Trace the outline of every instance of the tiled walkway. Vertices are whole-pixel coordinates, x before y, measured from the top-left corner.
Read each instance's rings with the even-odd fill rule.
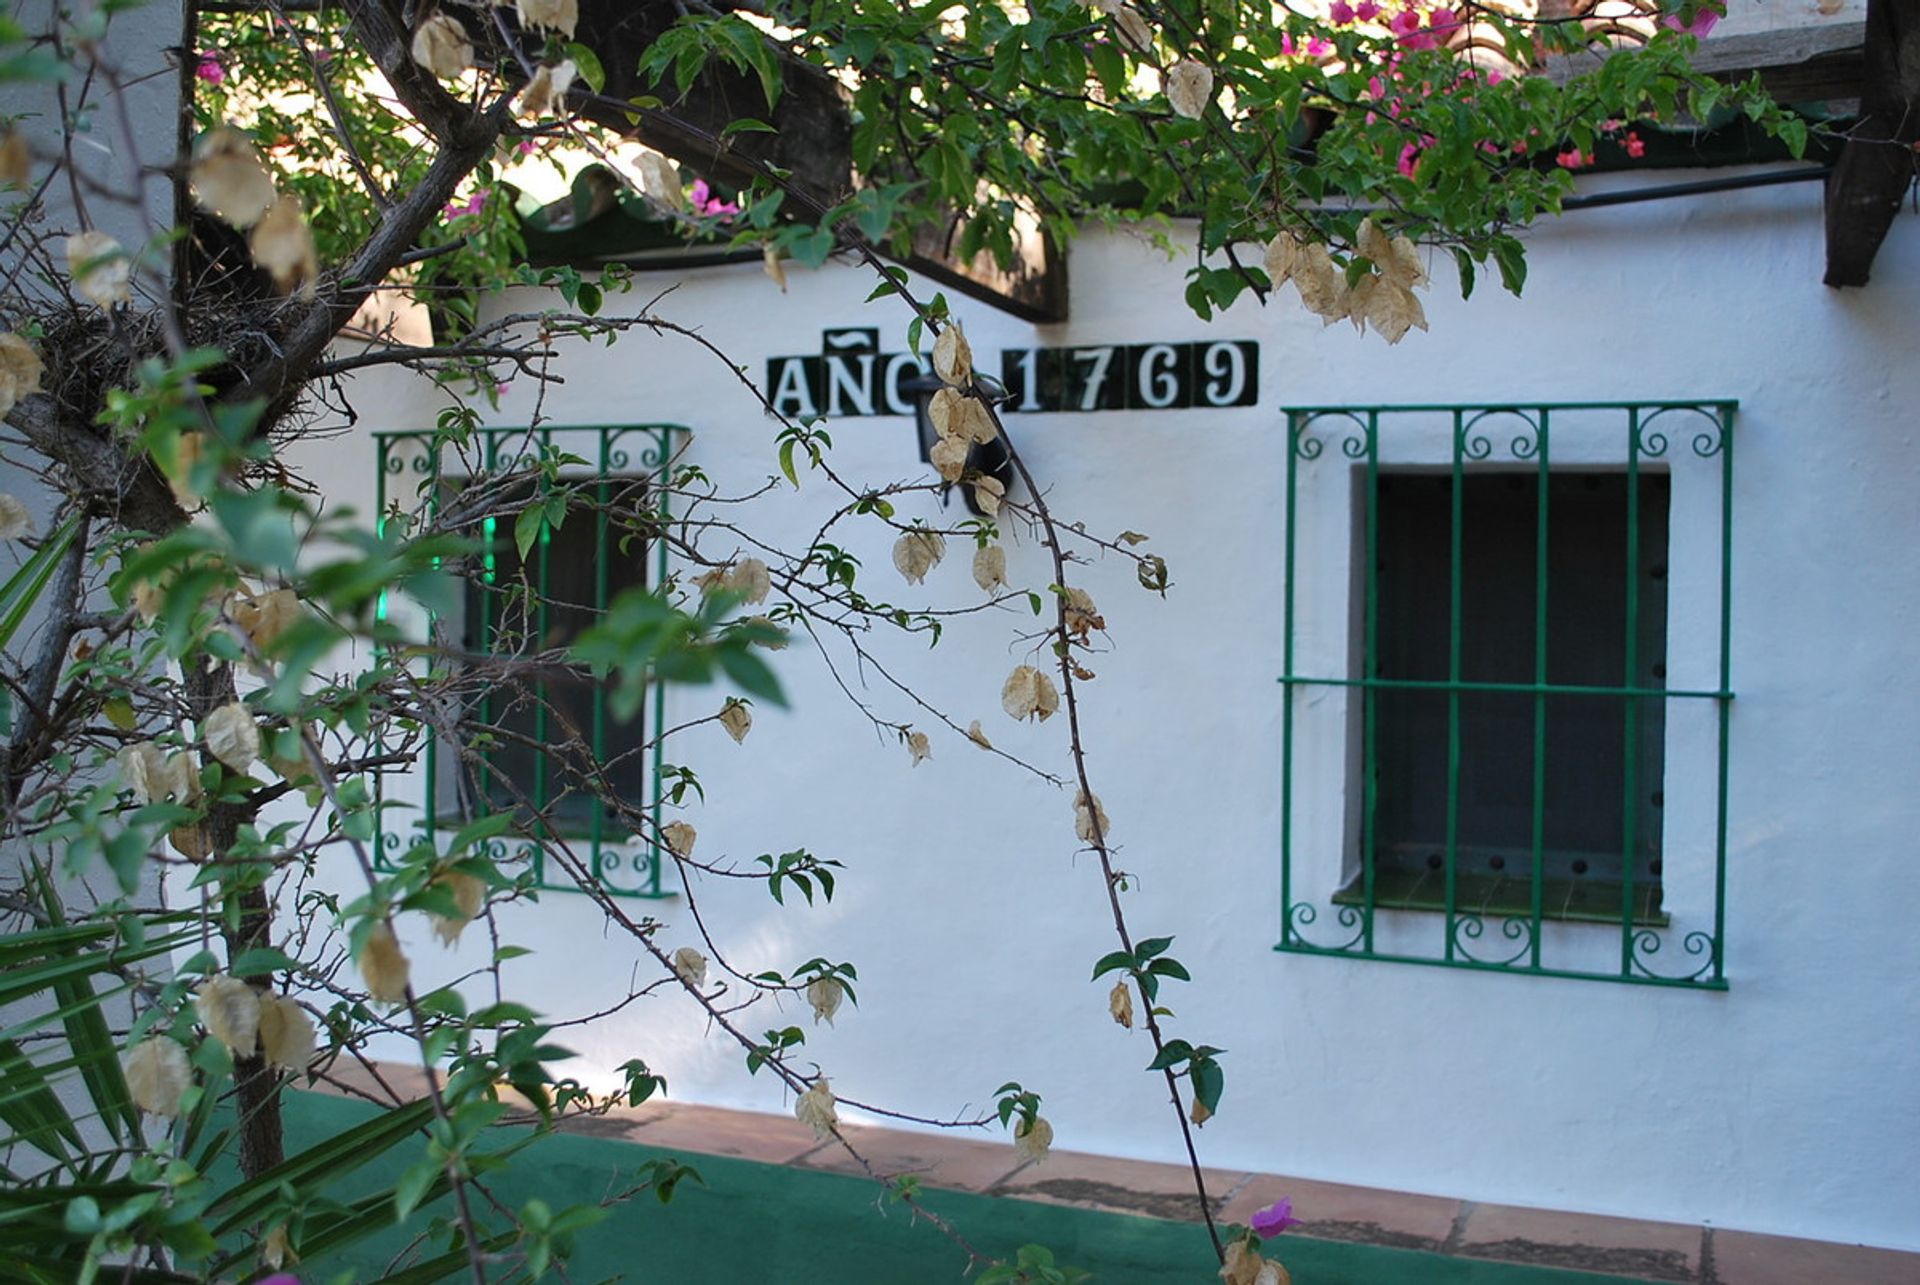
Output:
[[[1246,1223],[1252,1212],[1286,1195],[1302,1225],[1287,1235],[1376,1245],[1475,1260],[1566,1268],[1639,1280],[1683,1282],[1687,1285],[1920,1285],[1920,1254],[1711,1228],[1479,1203],[1224,1169],[1205,1173],[1207,1190],[1221,1221]],[[1184,1167],[1056,1151],[1040,1165],[1021,1164],[1007,1143],[861,1126],[846,1126],[843,1132],[877,1174],[918,1174],[924,1186],[1109,1212],[1186,1221],[1198,1219],[1189,1172]],[[792,1117],[662,1102],[569,1121],[567,1131],[677,1152],[732,1157],[765,1164],[858,1175],[865,1171],[837,1142],[818,1143],[810,1129]],[[418,1085],[417,1076],[398,1071],[384,1078],[397,1090]],[[373,1087],[356,1075],[353,1088]]]

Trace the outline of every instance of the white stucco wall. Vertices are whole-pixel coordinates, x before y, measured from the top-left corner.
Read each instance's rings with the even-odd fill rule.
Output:
[[[1227,1048],[1224,1108],[1200,1137],[1205,1162],[1435,1193],[1920,1248],[1920,986],[1914,780],[1920,759],[1920,684],[1910,660],[1920,623],[1919,441],[1920,236],[1902,219],[1864,291],[1823,288],[1820,187],[1804,184],[1576,213],[1532,234],[1528,295],[1456,298],[1445,264],[1427,305],[1433,328],[1395,348],[1307,316],[1291,299],[1200,324],[1179,303],[1180,269],[1125,236],[1090,236],[1074,250],[1071,323],[1033,328],[966,301],[958,306],[983,367],[996,370],[1000,348],[1216,337],[1259,340],[1261,404],[1244,410],[1015,416],[1012,428],[1059,511],[1099,532],[1146,531],[1172,567],[1173,588],[1163,603],[1112,562],[1084,570],[1114,637],[1083,697],[1091,769],[1137,888],[1126,900],[1137,933],[1173,934],[1196,983],[1168,988],[1173,1033]],[[1705,993],[1277,954],[1284,404],[1737,397],[1727,993]],[[706,859],[805,848],[848,863],[833,905],[775,907],[760,884],[706,879],[695,892],[742,969],[789,968],[818,953],[858,965],[861,1004],[807,1039],[840,1094],[938,1117],[980,1108],[1007,1078],[1041,1091],[1061,1147],[1175,1160],[1178,1143],[1144,1035],[1114,1026],[1089,965],[1113,945],[1096,865],[1074,855],[1071,798],[928,722],[935,758],[916,769],[835,691],[817,657],[799,645],[776,658],[794,712],[762,706],[743,748],[709,725],[669,755],[700,770],[708,802],[688,809]],[[556,423],[679,420],[697,431],[690,459],[736,489],[771,474],[773,426],[722,367],[682,339],[637,337],[572,356],[544,408]],[[789,295],[749,266],[692,272],[661,310],[706,332],[755,375],[771,355],[817,351],[823,327],[877,325],[897,351],[906,314],[895,304],[862,305],[871,280],[855,268],[795,271]],[[789,1105],[684,1003],[660,998],[568,1035],[587,1080],[634,1056],[668,1076],[674,1097],[778,1111]],[[505,938],[536,949],[507,972],[517,996],[553,1011],[582,1012],[624,995],[636,953],[584,898],[555,895],[502,916]],[[1061,721],[1017,727],[997,707],[1025,614],[963,621],[934,652],[882,643],[892,663],[963,726],[977,716],[998,745],[1064,773]],[[919,475],[908,420],[851,418],[834,425],[836,466],[858,479]],[[371,508],[374,446],[362,432],[303,451],[298,462],[334,501]],[[960,549],[918,590],[900,584],[877,529],[857,543],[876,591],[908,604],[978,601]],[[435,394],[387,376],[362,382],[363,430],[428,424]],[[814,481],[763,512],[775,539],[802,544],[828,496]],[[421,923],[403,931],[427,981],[481,960],[484,934],[443,955]],[[1043,589],[1050,576],[1034,540],[1010,548],[1013,581]],[[638,904],[664,921],[670,946],[694,941],[683,902]],[[720,690],[671,693],[670,723],[718,709]],[[494,422],[525,422],[535,391],[522,380]],[[1668,795],[1711,786],[1670,754]],[[752,1032],[804,1018],[767,1007],[744,1018]],[[878,681],[870,694],[891,718],[917,714]]]

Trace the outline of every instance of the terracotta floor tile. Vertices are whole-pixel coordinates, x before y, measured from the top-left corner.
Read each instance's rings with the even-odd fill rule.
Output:
[[[1853,1285],[1913,1285],[1920,1280],[1920,1253],[1788,1238],[1716,1229],[1712,1238],[1715,1273],[1719,1285]]]
[[[639,1121],[622,1135],[630,1142],[681,1152],[729,1156],[775,1164],[787,1163],[821,1146],[810,1128],[789,1116],[678,1104],[648,1120]]]
[[[1355,1241],[1404,1248],[1437,1248],[1449,1238],[1459,1202],[1437,1197],[1271,1175],[1258,1175],[1239,1191],[1222,1212],[1223,1221],[1246,1224],[1254,1212],[1284,1197],[1291,1199],[1293,1216],[1302,1221],[1300,1233],[1327,1239]]]
[[[1467,1256],[1690,1282],[1698,1277],[1703,1231],[1698,1225],[1653,1222],[1560,1211],[1485,1204],[1471,1207],[1457,1251]]]
[[[1011,1144],[954,1136],[943,1136],[883,1128],[846,1125],[842,1132],[879,1174],[890,1176],[916,1173],[927,1186],[979,1192],[988,1189],[1020,1165]],[[820,1148],[798,1162],[806,1167],[861,1176],[868,1172],[842,1147],[836,1144]]]
[[[997,1194],[1103,1210],[1198,1222],[1200,1217],[1190,1172],[1186,1167],[1055,1150],[1043,1163],[1022,1168],[994,1190]],[[1206,1170],[1205,1175],[1209,1197],[1216,1207],[1245,1175],[1237,1172]]]

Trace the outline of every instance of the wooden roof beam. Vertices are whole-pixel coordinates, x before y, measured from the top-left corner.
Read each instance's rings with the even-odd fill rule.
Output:
[[[1920,0],[1868,0],[1860,116],[1827,183],[1825,208],[1827,244],[1826,285],[1837,287],[1866,285],[1874,259],[1916,175],[1916,142],[1920,142]]]

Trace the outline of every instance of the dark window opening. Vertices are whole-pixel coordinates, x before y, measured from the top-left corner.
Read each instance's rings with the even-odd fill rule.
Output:
[[[590,488],[557,529],[549,529],[520,556],[511,519],[488,520],[481,536],[486,545],[479,574],[468,583],[465,644],[477,653],[530,657],[553,653],[571,644],[621,592],[646,587],[650,543],[609,522],[605,508],[632,509],[644,503],[645,483],[634,479],[607,479]],[[606,697],[610,685],[569,667],[556,659],[498,687],[483,699],[477,716],[499,730],[485,752],[487,764],[481,783],[489,809],[544,814],[558,832],[585,835],[592,831],[599,809],[593,795],[578,788],[578,776],[590,763],[599,769],[616,798],[639,809],[648,799],[645,709],[624,723],[613,717]]]
[[[1533,898],[1537,828],[1542,912],[1550,917],[1620,920],[1624,870],[1631,861],[1634,918],[1660,923],[1664,701],[1621,693],[1620,688],[1658,689],[1664,683],[1669,479],[1659,472],[1639,475],[1636,512],[1630,516],[1628,478],[1622,473],[1560,472],[1549,475],[1543,515],[1547,554],[1541,563],[1542,499],[1538,472],[1474,473],[1462,477],[1459,626],[1454,636],[1450,601],[1454,478],[1446,473],[1383,473],[1378,478],[1376,678],[1440,686],[1375,688],[1376,788],[1373,831],[1376,905],[1422,907],[1443,905],[1450,801],[1453,809],[1456,903],[1461,909],[1526,913]],[[1486,690],[1474,684],[1514,684],[1530,690]],[[1341,900],[1361,895],[1357,875]]]

